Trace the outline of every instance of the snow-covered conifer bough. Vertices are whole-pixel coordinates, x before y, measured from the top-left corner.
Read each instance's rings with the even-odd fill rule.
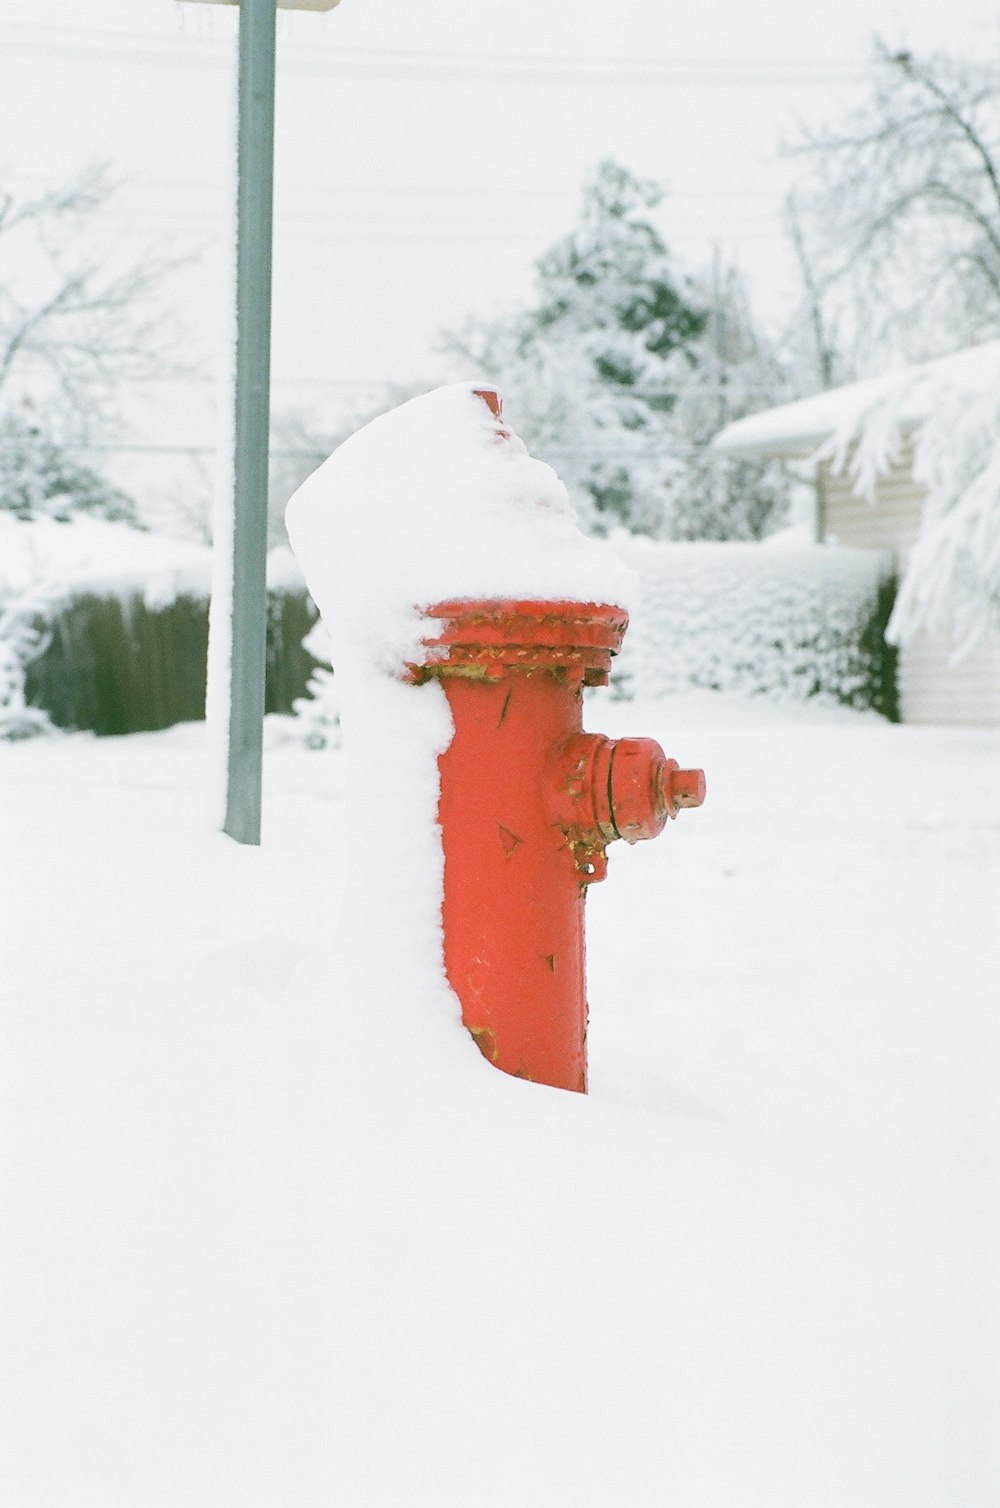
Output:
[[[445,978],[442,942],[443,855],[438,816],[438,761],[454,730],[443,687],[433,681],[418,687],[404,681],[407,665],[423,659],[422,639],[431,629],[421,609],[453,599],[580,600],[630,607],[637,597],[638,579],[606,545],[581,533],[562,481],[549,466],[531,457],[520,438],[499,423],[479,392],[494,385],[471,381],[434,390],[375,419],[344,442],[292,496],[285,514],[290,542],[331,637],[343,724],[350,854],[347,907],[339,935],[337,975],[342,990],[346,964],[354,1000],[383,1015],[406,1003],[404,1016],[452,1022],[461,1014]]]

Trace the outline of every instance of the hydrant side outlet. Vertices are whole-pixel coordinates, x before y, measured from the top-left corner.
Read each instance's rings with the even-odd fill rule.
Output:
[[[692,804],[690,780],[674,801],[664,771],[673,765],[652,740],[612,740],[582,732],[582,688],[606,682],[611,658],[619,649],[628,618],[620,608],[597,604],[497,601],[440,603],[428,611],[442,629],[427,641],[427,659],[409,670],[413,682],[439,679],[448,697],[455,730],[450,746],[440,757],[440,820],[444,851],[443,929],[446,972],[462,1006],[463,1020],[487,1058],[507,1073],[558,1087],[585,1092],[587,1007],[585,990],[584,901],[587,886],[606,874],[606,843],[621,835],[631,842],[658,833],[679,804]]]

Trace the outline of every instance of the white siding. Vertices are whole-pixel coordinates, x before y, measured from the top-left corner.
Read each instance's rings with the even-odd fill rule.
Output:
[[[949,663],[955,646],[948,638],[921,632],[901,649],[898,673],[901,718],[910,723],[1000,726],[1000,641],[981,648],[954,666]],[[828,542],[857,547],[877,547],[895,551],[901,574],[918,532],[926,492],[911,476],[912,452],[909,448],[887,475],[879,480],[874,504],[856,495],[846,474],[831,476],[827,465],[822,468],[817,479],[823,537]]]
[[[949,662],[953,647],[946,639],[920,632],[901,649],[898,676],[902,721],[910,723],[961,724],[1000,726],[1000,641],[992,641],[952,667]]]
[[[908,452],[877,485],[876,502],[870,503],[853,492],[850,478],[842,473],[832,477],[827,466],[823,466],[818,480],[823,538],[831,542],[850,546],[884,548],[905,552],[913,545],[917,536],[926,490],[914,481],[911,474],[912,455]]]

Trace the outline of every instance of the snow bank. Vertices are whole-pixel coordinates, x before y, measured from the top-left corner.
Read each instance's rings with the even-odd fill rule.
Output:
[[[844,713],[822,725],[798,708],[781,722],[720,721],[721,696],[698,724],[692,703],[601,707],[609,735],[643,732],[709,768],[713,798],[694,820],[626,853],[589,898],[592,1095],[586,1099],[496,1074],[456,1023],[421,1017],[412,991],[367,1014],[337,956],[310,963],[345,875],[340,835],[357,793],[342,777],[343,756],[274,749],[265,757],[264,846],[250,849],[203,830],[204,728],[110,740],[71,738],[0,750],[0,825],[8,884],[0,951],[0,1196],[5,1218],[0,1313],[0,1498],[12,1508],[983,1508],[1000,1503],[1000,1388],[997,927],[1000,732],[896,727]],[[386,916],[371,913],[370,949],[386,948]],[[379,855],[387,874],[406,857],[390,844]],[[948,771],[948,808],[928,800]]]
[[[889,553],[804,544],[664,543],[621,534],[613,540],[618,551],[640,574],[643,590],[613,676],[621,694],[652,697],[675,694],[693,688],[793,700],[810,699],[889,711],[893,703],[893,689],[881,637],[889,603],[881,603],[882,626],[878,622],[881,590],[892,579],[893,563]]]

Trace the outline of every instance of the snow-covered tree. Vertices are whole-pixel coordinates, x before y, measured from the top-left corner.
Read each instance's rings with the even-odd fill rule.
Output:
[[[58,187],[24,195],[0,185],[0,404],[5,412],[17,412],[26,400],[47,415],[47,430],[66,436],[91,435],[118,421],[123,387],[164,373],[169,337],[162,319],[152,309],[151,296],[173,264],[151,253],[136,264],[124,264],[103,229],[102,214],[115,191],[107,170],[96,165]]]
[[[683,470],[683,457],[664,444],[663,416],[675,405],[678,384],[691,370],[690,344],[704,328],[706,313],[695,301],[690,280],[678,275],[663,240],[647,216],[663,198],[658,185],[637,179],[615,162],[600,164],[585,186],[579,224],[539,260],[533,305],[511,318],[492,322],[477,320],[446,340],[446,348],[502,384],[512,423],[535,453],[552,463],[566,482],[584,525],[599,532],[618,525],[653,534],[663,526],[670,487]]]
[[[154,293],[172,264],[152,252],[135,262],[125,262],[105,229],[103,214],[115,189],[105,168],[93,167],[60,185],[37,192],[19,192],[0,183],[0,506],[23,518],[43,515],[60,518],[81,510],[112,518],[135,518],[131,501],[85,460],[81,446],[120,433],[123,394],[137,383],[176,369],[169,359],[170,331],[154,307]]]
[[[928,487],[928,499],[919,535],[889,625],[889,636],[901,644],[922,626],[951,635],[957,659],[975,648],[988,635],[1000,634],[1000,389],[982,394],[974,404],[954,403],[944,406],[922,433],[916,449],[914,475]]]
[[[962,59],[940,52],[924,57],[878,43],[875,50],[873,82],[868,96],[838,123],[806,131],[791,151],[803,169],[790,206],[790,224],[801,266],[807,270],[800,325],[814,336],[818,361],[828,363],[830,381],[845,381],[859,371],[884,369],[890,356],[917,361],[1000,334],[1000,79],[995,58]]]
[[[754,333],[744,292],[732,272],[700,278],[679,271],[650,217],[664,197],[656,184],[637,179],[615,162],[603,162],[586,182],[579,224],[538,261],[535,301],[511,318],[473,322],[444,340],[448,355],[501,383],[510,420],[534,453],[549,461],[564,479],[585,527],[599,533],[622,524],[632,531],[667,537],[744,537],[759,533],[775,504],[773,489],[761,484],[758,468],[735,468],[704,451],[718,424],[775,397],[776,365]]]
[[[852,359],[847,354],[842,332],[843,311],[837,308],[828,286],[816,265],[816,257],[807,237],[797,191],[792,190],[787,197],[785,205],[785,225],[797,266],[799,288],[797,300],[786,326],[781,344],[783,362],[792,388],[799,397],[848,383],[856,375]]]
[[[111,520],[136,522],[135,505],[128,496],[93,469],[75,458],[72,447],[55,440],[45,432],[30,408],[24,408],[18,414],[0,414],[0,509],[24,520],[45,517],[62,522],[81,512]]]
[[[756,327],[745,282],[737,268],[725,266],[717,255],[709,272],[695,282],[707,315],[704,328],[690,349],[694,365],[688,380],[679,386],[676,403],[664,421],[686,457],[670,493],[670,536],[677,539],[760,539],[784,519],[787,503],[787,480],[778,465],[725,457],[711,449],[711,441],[727,423],[789,396],[783,369],[769,340]]]
[[[836,471],[847,471],[857,492],[875,505],[877,479],[900,457],[906,444],[912,446],[914,478],[928,490],[920,531],[906,568],[888,630],[889,639],[901,644],[922,626],[949,635],[959,658],[989,634],[1000,634],[1000,341],[913,369],[881,396],[842,424],[821,453]]]

